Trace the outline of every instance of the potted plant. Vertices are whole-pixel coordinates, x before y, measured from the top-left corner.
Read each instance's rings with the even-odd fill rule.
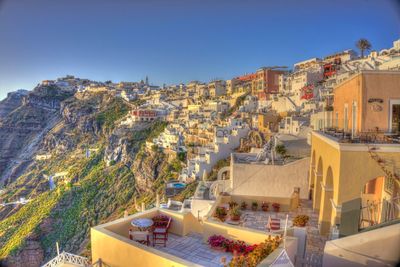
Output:
[[[309,220],[309,216],[305,215],[297,215],[293,220],[293,225],[299,227],[305,227],[305,226]]]
[[[241,201],[241,208],[242,210],[246,210],[248,205],[247,204],[247,203],[243,201],[242,203]]]
[[[153,225],[157,227],[162,227],[167,225],[169,218],[168,216],[160,214],[161,215],[158,215],[152,218],[152,219],[154,223]]]
[[[239,221],[241,216],[241,212],[238,206],[236,206],[232,208],[229,211],[230,219],[233,221]]]
[[[253,201],[252,204],[251,208],[253,211],[257,211],[258,207],[258,203],[255,201]]]
[[[238,206],[238,203],[234,201],[231,201],[227,204],[229,204],[229,208],[231,209]]]
[[[208,238],[208,243],[212,249],[213,249],[221,251],[225,251],[226,249],[225,243],[227,242],[227,239],[221,235],[213,235]]]
[[[275,212],[279,212],[280,208],[280,204],[278,203],[273,203],[272,205],[273,209]]]
[[[227,215],[227,211],[225,207],[217,207],[215,211],[215,213],[214,217],[215,217],[222,221],[225,221],[225,219]]]
[[[264,212],[267,212],[269,208],[269,204],[268,203],[263,201],[261,207]]]

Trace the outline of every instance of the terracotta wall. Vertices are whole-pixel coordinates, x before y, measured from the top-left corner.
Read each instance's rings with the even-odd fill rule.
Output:
[[[400,99],[400,72],[388,72],[364,72],[346,81],[334,89],[334,101],[333,124],[336,127],[336,112],[338,115],[338,129],[344,129],[344,108],[347,103],[348,109],[348,128],[350,133],[352,126],[352,106],[353,102],[357,102],[357,119],[356,128],[357,132],[375,131],[376,127],[383,131],[389,131],[389,110],[390,112],[389,100]],[[381,103],[375,101],[368,102],[375,99],[384,101]]]

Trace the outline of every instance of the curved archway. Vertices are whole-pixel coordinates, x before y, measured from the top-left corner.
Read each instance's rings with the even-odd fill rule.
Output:
[[[320,209],[321,197],[321,185],[323,174],[323,162],[321,157],[319,157],[316,170],[315,169],[314,189],[313,208],[314,210],[318,210]]]
[[[320,232],[321,234],[325,234],[329,233],[331,225],[332,225],[332,216],[333,206],[332,202],[334,190],[333,177],[333,172],[331,166],[329,166],[325,175],[324,179],[320,208],[320,214],[319,218],[320,224]]]

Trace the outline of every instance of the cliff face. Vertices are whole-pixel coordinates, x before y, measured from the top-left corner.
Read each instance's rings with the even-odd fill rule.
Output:
[[[23,97],[29,92],[25,90],[18,90],[20,91],[12,92],[8,93],[7,98],[1,101],[0,102],[0,120],[4,117],[6,116],[22,104]]]
[[[37,87],[33,92],[27,93],[10,93],[6,99],[2,101],[0,108],[2,115],[0,122],[0,184],[8,184],[16,179],[32,162],[32,157],[37,150],[40,143],[49,130],[53,128],[55,124],[59,122],[61,118],[59,111],[61,101],[73,95],[68,92],[64,92],[58,88]]]
[[[32,200],[26,205],[0,207],[0,265],[16,267],[23,266],[31,266],[36,267],[55,256],[55,242],[58,241],[62,250],[74,253],[81,253],[85,251],[91,226],[120,217],[125,209],[135,213],[135,205],[144,202],[149,205],[155,198],[155,192],[162,192],[164,182],[171,177],[171,171],[177,172],[162,152],[144,148],[145,141],[154,138],[164,129],[166,123],[156,122],[139,124],[132,128],[121,127],[118,122],[128,111],[127,104],[107,93],[102,93],[73,96],[56,88],[44,88],[40,87],[20,99],[20,104],[0,120],[0,176],[5,182],[4,192],[0,192],[0,203],[14,201],[22,197]],[[47,176],[66,171],[65,176],[54,179],[56,190],[49,190]],[[50,159],[40,161],[32,160],[35,154],[44,154],[51,155]],[[86,152],[90,149],[91,153],[89,157]],[[136,197],[138,203],[133,203]]]

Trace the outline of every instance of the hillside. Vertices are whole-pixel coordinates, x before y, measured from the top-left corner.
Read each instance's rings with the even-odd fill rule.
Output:
[[[107,93],[91,94],[79,96],[60,96],[62,93],[42,89],[34,89],[36,95],[22,104],[1,119],[0,132],[7,130],[12,119],[14,125],[19,125],[18,132],[28,129],[28,121],[34,120],[40,133],[31,132],[22,136],[15,134],[16,129],[11,129],[11,137],[6,135],[0,136],[0,147],[4,149],[12,138],[29,143],[34,141],[35,145],[27,150],[23,145],[7,157],[8,162],[13,162],[19,156],[23,155],[28,163],[16,173],[15,166],[12,172],[3,171],[1,175],[5,182],[4,192],[0,194],[0,203],[14,201],[22,197],[32,201],[24,205],[0,207],[0,260],[4,266],[25,266],[29,257],[31,266],[38,266],[56,255],[55,242],[59,242],[61,249],[73,253],[86,254],[90,248],[86,247],[91,226],[123,216],[124,210],[135,212],[135,197],[138,204],[145,202],[147,206],[154,202],[156,192],[163,193],[164,183],[170,179],[175,178],[181,167],[181,162],[177,160],[168,161],[161,151],[146,150],[143,142],[158,135],[167,124],[163,122],[141,123],[132,128],[119,127],[116,122],[128,112],[129,108],[122,100],[115,98]],[[55,179],[56,188],[50,191],[49,181],[45,178],[58,173],[68,173]],[[50,159],[39,161],[31,159],[38,154],[52,155]],[[177,197],[189,196],[195,188],[190,188]],[[86,149],[91,149],[91,155],[86,158]],[[2,169],[7,170],[8,166],[7,161]],[[4,173],[14,173],[5,177]],[[35,114],[31,119],[29,114]],[[35,108],[35,112],[28,112]]]

